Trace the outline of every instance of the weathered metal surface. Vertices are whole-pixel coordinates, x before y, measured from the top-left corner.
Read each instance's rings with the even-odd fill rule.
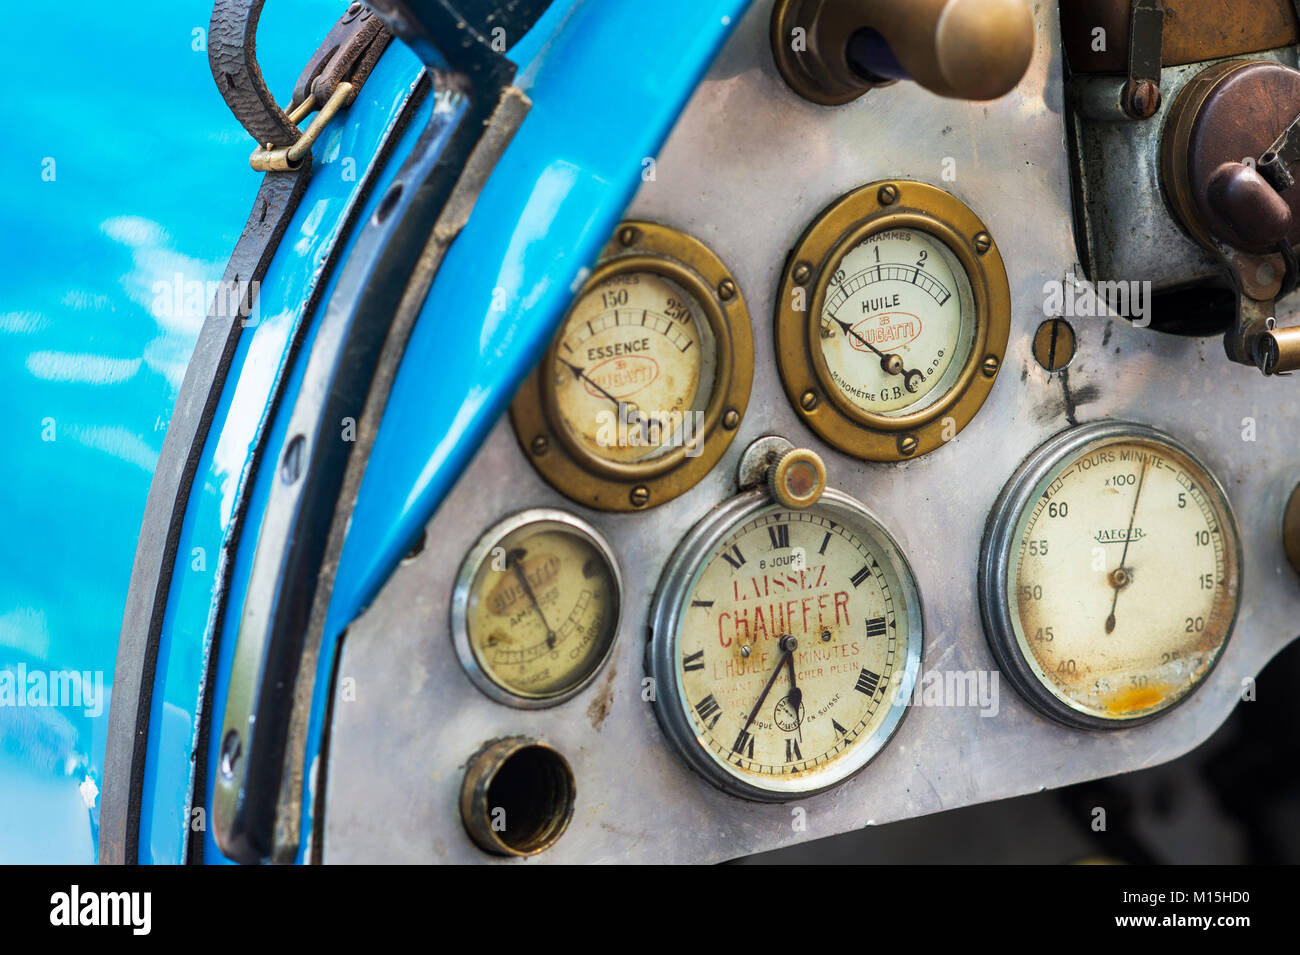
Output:
[[[1200,281],[1222,280],[1219,260],[1187,235],[1172,216],[1163,196],[1160,179],[1161,143],[1168,115],[1181,90],[1210,64],[1200,63],[1165,69],[1162,74],[1162,106],[1151,119],[1140,122],[1119,122],[1081,118],[1076,123],[1074,148],[1086,172],[1082,185],[1084,201],[1080,210],[1087,223],[1087,247],[1079,252],[1092,279],[1150,279],[1157,291]],[[1070,83],[1073,101],[1088,104],[1114,80],[1088,77]],[[1296,66],[1296,50],[1287,48],[1260,55],[1256,58]]]
[[[350,627],[340,661],[329,755],[324,861],[491,862],[465,835],[457,801],[466,760],[492,738],[524,734],[555,746],[573,766],[577,788],[576,812],[565,835],[534,862],[715,862],[858,828],[1150,766],[1177,757],[1208,737],[1238,702],[1243,684],[1297,633],[1300,585],[1286,561],[1281,534],[1283,510],[1296,479],[1292,437],[1300,423],[1291,380],[1263,378],[1226,360],[1220,340],[1169,336],[1105,318],[1072,318],[1079,351],[1065,374],[1050,375],[1032,358],[1032,337],[1043,319],[1044,283],[1061,280],[1074,264],[1056,5],[1038,6],[1036,59],[1018,90],[997,103],[964,105],[901,83],[834,110],[813,106],[788,91],[773,67],[766,33],[771,4],[758,2],[742,22],[657,159],[657,179],[646,183],[627,214],[684,229],[710,245],[733,272],[754,318],[756,374],[749,412],[724,459],[696,489],[649,513],[605,514],[574,505],[549,488],[527,463],[505,418],[497,425],[428,528],[425,550],[398,568],[370,609]],[[664,737],[641,692],[648,606],[666,559],[687,529],[733,492],[737,464],[748,442],[771,432],[814,447],[826,461],[831,483],[875,510],[908,554],[925,601],[926,641],[921,675],[995,671],[980,623],[975,584],[978,550],[988,510],[1019,461],[1050,435],[1072,424],[1109,416],[1153,424],[1194,448],[1223,482],[1240,521],[1245,552],[1244,595],[1237,630],[1212,678],[1184,705],[1146,726],[1105,734],[1068,730],[1038,716],[1001,680],[995,707],[914,705],[892,742],[863,773],[829,793],[785,805],[757,805],[725,795],[689,771]],[[1005,367],[980,415],[946,447],[904,464],[863,464],[820,443],[801,425],[781,389],[773,353],[773,298],[786,254],[818,210],[850,188],[883,177],[911,177],[944,186],[973,208],[990,227],[1005,257],[1012,291],[1012,326]],[[498,705],[474,688],[456,658],[449,632],[449,603],[458,562],[480,534],[503,515],[528,507],[564,507],[601,529],[619,557],[626,588],[620,637],[608,666],[583,694],[543,712]]]

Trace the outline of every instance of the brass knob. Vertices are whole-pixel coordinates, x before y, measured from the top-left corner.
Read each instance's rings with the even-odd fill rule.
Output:
[[[817,453],[808,449],[795,448],[786,452],[768,472],[768,485],[771,496],[783,506],[793,509],[804,509],[813,505],[820,499],[827,485],[827,473],[824,463]]]
[[[850,101],[867,90],[900,78],[911,78],[930,91],[945,97],[979,100],[996,99],[1013,89],[1027,71],[1034,47],[1034,20],[1023,0],[778,0],[773,12],[772,42],[777,64],[787,82],[804,97],[828,106]]]

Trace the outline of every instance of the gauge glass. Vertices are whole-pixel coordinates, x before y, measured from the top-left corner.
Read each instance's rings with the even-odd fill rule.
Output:
[[[592,678],[610,652],[617,632],[620,600],[619,578],[607,547],[590,528],[569,514],[512,520],[488,533],[463,568],[462,625],[458,627],[462,661],[480,686],[491,691],[503,691],[518,700],[556,702],[573,694]]]
[[[975,336],[975,307],[970,282],[960,262],[945,243],[922,229],[894,228],[868,236],[835,261],[820,315],[820,347],[830,378],[841,397],[859,411],[890,417],[922,411],[951,390],[970,356]],[[881,365],[884,358],[897,355],[902,368],[894,374]]]
[[[567,430],[585,450],[599,458],[625,464],[652,461],[691,439],[712,395],[716,362],[714,335],[699,303],[676,282],[648,270],[616,274],[584,292],[565,320],[555,349],[552,381],[559,413]]]
[[[802,511],[761,503],[716,530],[682,597],[675,628],[662,652],[662,666],[671,666],[678,710],[671,715],[689,760],[723,788],[749,798],[778,799],[827,788],[855,773],[885,744],[901,718],[916,675],[922,637],[919,596],[905,559],[883,528],[852,499],[828,490],[819,503]]]
[[[1183,699],[1205,679],[1228,641],[1237,611],[1240,589],[1240,554],[1235,522],[1218,482],[1189,452],[1149,428],[1107,426],[1105,436],[1067,450],[1040,475],[1016,520],[1008,548],[1005,598],[1018,654],[1028,667],[1049,709],[1098,721],[1122,722],[1152,717]]]

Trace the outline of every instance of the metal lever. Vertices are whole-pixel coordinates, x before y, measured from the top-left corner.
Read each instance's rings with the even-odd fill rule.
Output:
[[[1158,111],[1161,101],[1160,85],[1163,54],[1163,25],[1165,12],[1161,0],[1133,0],[1130,17],[1129,56],[1128,78],[1122,91],[1121,104],[1125,113],[1133,119],[1148,119]]]
[[[827,106],[846,103],[870,89],[907,77],[940,96],[981,101],[998,98],[1013,89],[1027,71],[1034,47],[1034,20],[1023,0],[778,0],[773,12],[771,37],[777,65],[789,85],[804,97]]]

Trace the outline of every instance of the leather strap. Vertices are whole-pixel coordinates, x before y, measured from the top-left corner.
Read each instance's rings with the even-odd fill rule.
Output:
[[[329,100],[340,82],[350,81],[355,91],[345,105],[350,105],[357,89],[363,84],[392,37],[381,20],[360,2],[353,2],[327,35],[300,75],[294,87],[291,108],[295,108],[311,97],[318,106]]]
[[[216,0],[209,25],[208,51],[211,71],[221,93],[234,115],[260,146],[290,146],[300,137],[301,132],[276,102],[266,85],[256,59],[255,42],[257,27],[265,0]]]

